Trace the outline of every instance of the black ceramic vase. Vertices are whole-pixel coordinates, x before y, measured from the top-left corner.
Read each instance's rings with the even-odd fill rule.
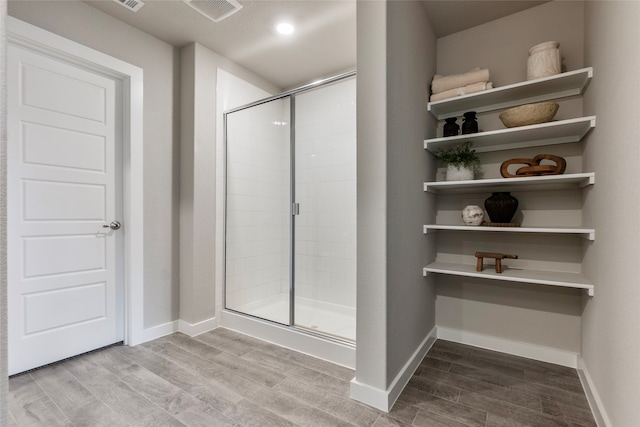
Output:
[[[464,121],[462,125],[462,134],[478,133],[478,124],[476,118],[476,112],[472,111],[473,112],[468,112],[464,113]]]
[[[518,207],[518,201],[515,197],[511,196],[509,192],[494,192],[490,197],[485,200],[485,208],[491,221],[497,223],[510,223]]]
[[[453,118],[446,118],[445,121],[446,122],[443,127],[443,137],[447,137],[459,135],[460,127],[456,122],[457,118],[455,117],[451,117]]]

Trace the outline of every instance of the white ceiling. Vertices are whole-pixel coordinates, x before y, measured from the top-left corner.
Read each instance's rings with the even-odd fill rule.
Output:
[[[146,5],[135,14],[111,0],[83,0],[89,4],[176,47],[182,47],[195,41],[270,81],[283,89],[290,89],[324,77],[355,69],[356,57],[356,0],[238,0],[244,6],[240,11],[217,23],[209,20],[179,0],[144,0]],[[515,0],[509,1],[462,1],[454,0],[442,1],[422,0],[438,38],[538,5],[544,2]],[[292,37],[287,38],[276,34],[273,30],[275,23],[286,19],[295,23],[296,31]]]
[[[147,4],[135,14],[111,0],[84,0],[89,4],[176,47],[182,47],[195,41],[259,75],[283,89],[288,89],[328,76],[355,69],[356,47],[356,2],[352,0],[329,1],[325,0],[306,0],[284,1],[262,0],[238,0],[244,7],[229,17],[217,23],[206,18],[180,0],[143,0]],[[289,38],[274,33],[275,23],[286,18],[296,24],[296,32]]]

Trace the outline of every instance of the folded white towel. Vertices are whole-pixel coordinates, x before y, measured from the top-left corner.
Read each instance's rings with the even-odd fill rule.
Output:
[[[440,93],[450,89],[459,88],[475,83],[482,82],[488,82],[490,78],[488,69],[481,69],[477,68],[466,73],[448,76],[436,75],[434,76],[431,87],[432,91],[432,94]]]
[[[432,102],[474,93],[493,88],[492,82],[479,82],[462,87],[458,88],[450,89],[446,91],[431,95],[430,100]]]

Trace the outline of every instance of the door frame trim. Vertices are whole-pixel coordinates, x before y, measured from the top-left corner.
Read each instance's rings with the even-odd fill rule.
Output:
[[[66,61],[119,81],[122,88],[123,121],[122,142],[123,164],[123,191],[122,195],[124,222],[126,229],[124,240],[124,342],[128,345],[134,345],[144,342],[144,322],[143,251],[144,233],[143,210],[143,70],[138,67],[10,16],[6,17],[8,43],[46,54],[48,56]]]

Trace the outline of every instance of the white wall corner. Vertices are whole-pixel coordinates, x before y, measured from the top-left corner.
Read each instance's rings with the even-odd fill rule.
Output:
[[[596,423],[598,427],[610,427],[612,424],[608,416],[602,401],[588,370],[585,362],[582,356],[578,356],[578,364],[577,368],[579,377]]]
[[[424,358],[436,340],[437,327],[434,327],[429,333],[411,356],[386,390],[379,389],[359,382],[354,378],[351,382],[350,391],[350,398],[359,401],[382,411],[389,412]]]
[[[177,331],[185,334],[191,337],[194,337],[203,333],[213,330],[219,326],[219,322],[217,317],[213,317],[193,324],[187,322],[181,319],[176,322],[178,322]]]
[[[350,398],[382,411],[389,412],[390,409],[389,404],[388,392],[384,390],[367,385],[359,382],[355,378],[351,380],[350,389]]]
[[[568,367],[573,368],[577,368],[578,353],[538,345],[529,343],[516,341],[460,330],[442,327],[437,327],[437,338],[445,340],[469,345],[500,352]]]
[[[133,346],[141,344],[159,338],[169,335],[178,331],[178,320],[169,322],[145,329],[138,334],[136,334],[136,341],[132,341],[127,344]]]

